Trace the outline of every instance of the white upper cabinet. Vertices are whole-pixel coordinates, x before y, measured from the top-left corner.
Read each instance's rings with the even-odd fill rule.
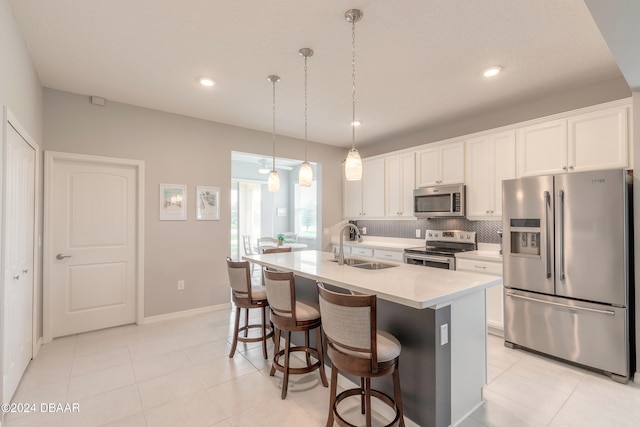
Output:
[[[343,191],[344,196],[343,203],[344,210],[343,215],[346,218],[358,218],[362,216],[362,208],[363,210],[362,202],[363,198],[362,191],[362,181],[349,181],[345,179],[343,173],[343,180],[344,184]]]
[[[500,218],[502,213],[502,181],[506,179],[512,179],[516,177],[515,164],[515,131],[509,131],[471,139],[466,142],[466,216],[470,219],[493,219]]]
[[[582,114],[567,118],[537,124],[519,129],[517,135],[517,176],[529,176],[591,170],[628,167],[628,107],[620,106]]]
[[[554,120],[556,121],[545,122],[521,128],[517,132],[517,170],[518,176],[527,176],[560,173],[565,172],[567,165],[567,120]]]
[[[434,145],[416,152],[416,186],[421,187],[450,184],[464,183],[464,141],[459,142],[447,143],[439,145]]]
[[[405,153],[403,154],[390,156],[385,158],[385,186],[386,216],[390,218],[413,218],[413,192],[415,181],[415,158],[414,153]]]
[[[376,159],[363,159],[363,173],[361,181],[348,181],[343,177],[344,184],[343,215],[346,218],[362,219],[367,218],[380,218],[384,217],[384,207],[385,207],[383,190],[385,183],[385,165],[384,158]]]
[[[568,167],[569,171],[576,171],[617,168],[624,168],[628,166],[628,111],[626,107],[619,107],[577,116],[568,119],[568,156],[569,160]]]
[[[364,159],[363,162],[363,215],[366,218],[379,218],[384,217],[385,197],[383,191],[385,183],[385,165],[384,158],[371,159]]]

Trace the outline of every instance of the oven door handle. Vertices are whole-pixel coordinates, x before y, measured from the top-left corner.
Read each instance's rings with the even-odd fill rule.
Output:
[[[435,262],[443,264],[447,264],[451,265],[451,260],[452,262],[453,258],[445,257],[434,256],[422,255],[415,255],[405,254],[405,261],[408,259],[412,259],[428,261]]]

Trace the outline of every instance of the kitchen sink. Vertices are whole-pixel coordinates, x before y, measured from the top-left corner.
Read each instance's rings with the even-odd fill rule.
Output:
[[[353,265],[353,267],[355,267],[370,270],[379,270],[388,268],[397,267],[397,265],[393,264],[389,264],[377,262],[365,262],[367,263],[362,263]]]
[[[370,261],[353,258],[344,258],[344,265],[355,266],[362,264],[372,263]],[[338,262],[338,260],[336,259],[331,259],[330,262]]]
[[[397,267],[397,265],[378,262],[353,258],[344,258],[344,265],[346,265],[363,269],[372,270],[379,270],[393,267]],[[331,259],[330,262],[338,262],[338,259]]]

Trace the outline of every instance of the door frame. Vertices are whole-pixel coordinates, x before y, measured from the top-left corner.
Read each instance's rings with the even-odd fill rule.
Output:
[[[44,168],[44,216],[43,279],[43,342],[47,343],[52,340],[51,331],[52,312],[51,307],[50,277],[51,261],[54,255],[54,249],[52,244],[53,234],[50,218],[52,213],[50,209],[55,168],[55,162],[61,160],[68,161],[87,162],[102,165],[131,166],[136,170],[136,206],[137,210],[136,221],[136,237],[137,247],[135,253],[137,266],[136,279],[136,324],[140,325],[144,323],[144,227],[145,214],[144,210],[145,192],[145,161],[101,156],[51,151],[45,150],[44,155],[45,159]]]
[[[40,146],[21,124],[8,106],[4,105],[3,111],[2,134],[0,152],[0,165],[4,171],[4,163],[6,155],[6,146],[8,139],[9,125],[13,128],[35,152],[34,175],[34,194],[33,253],[32,325],[32,359],[37,355],[41,342],[37,334],[38,322],[38,315],[37,311],[39,292],[38,294],[40,267],[40,234],[39,230],[40,222],[39,217],[40,201]],[[6,191],[3,171],[0,176],[0,253],[5,254],[6,217],[4,197]],[[4,256],[0,256],[0,299],[0,303],[4,304],[5,293],[4,270]],[[0,371],[4,371],[4,329],[3,326],[0,330]],[[0,401],[4,401],[3,391],[0,387]]]

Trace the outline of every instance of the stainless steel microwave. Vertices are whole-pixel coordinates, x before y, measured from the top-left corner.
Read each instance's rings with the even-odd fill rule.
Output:
[[[455,185],[451,185],[428,187],[419,188],[414,190],[414,216],[418,218],[449,217],[461,217],[465,215],[465,187],[462,183]]]

